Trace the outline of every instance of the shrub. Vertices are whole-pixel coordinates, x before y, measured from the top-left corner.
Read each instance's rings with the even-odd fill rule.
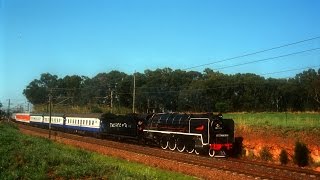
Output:
[[[215,107],[218,112],[222,112],[223,113],[228,111],[229,107],[228,103],[224,102],[217,102],[215,105]]]
[[[264,161],[268,161],[272,160],[273,156],[272,155],[267,147],[263,147],[260,152],[259,154],[261,159],[266,160]]]
[[[255,159],[256,157],[253,151],[251,150],[247,150],[248,152],[248,158],[251,159]]]
[[[101,108],[97,106],[93,105],[91,108],[91,113],[102,113],[103,112]]]
[[[286,150],[282,149],[279,156],[279,160],[282,165],[286,165],[288,163],[289,159],[288,158],[288,154]]]
[[[309,150],[305,144],[301,142],[296,142],[294,150],[294,158],[293,156],[294,163],[301,167],[307,166],[309,163],[309,152],[310,154]]]

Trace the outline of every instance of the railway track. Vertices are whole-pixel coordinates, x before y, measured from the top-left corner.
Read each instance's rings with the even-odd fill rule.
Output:
[[[283,166],[278,165],[252,161],[229,158],[227,159],[210,158],[193,154],[184,153],[180,153],[175,151],[165,150],[149,146],[142,146],[134,144],[117,142],[108,140],[76,135],[62,132],[57,132],[53,131],[53,135],[52,138],[65,138],[81,142],[108,147],[116,149],[123,150],[140,154],[158,158],[166,160],[169,160],[173,162],[191,165],[200,168],[208,170],[217,170],[226,172],[231,174],[253,179],[280,179],[278,180],[287,179],[298,180],[303,179],[320,180],[320,173],[312,170],[295,167]],[[26,129],[31,131],[35,131],[41,133],[48,134],[48,130],[28,126],[19,124],[19,128]]]

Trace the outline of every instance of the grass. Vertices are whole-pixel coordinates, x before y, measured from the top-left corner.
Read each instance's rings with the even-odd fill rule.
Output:
[[[0,155],[0,179],[195,179],[192,177],[181,174],[162,170],[136,163],[127,162],[127,161],[115,158],[107,157],[102,155],[55,143],[46,139],[33,137],[21,134],[15,126],[5,123],[0,123]]]
[[[258,127],[267,127],[284,129],[303,130],[319,130],[320,128],[320,113],[277,113],[267,112],[265,113],[233,113],[225,114],[224,117],[226,118],[230,118],[234,119],[236,125],[240,125]]]

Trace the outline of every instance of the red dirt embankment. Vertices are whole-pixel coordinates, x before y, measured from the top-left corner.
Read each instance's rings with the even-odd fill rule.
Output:
[[[265,147],[269,149],[273,156],[273,163],[279,163],[279,155],[281,150],[283,149],[287,151],[292,164],[292,158],[294,154],[294,150],[295,144],[298,141],[302,142],[307,145],[309,150],[312,161],[318,164],[320,163],[320,139],[319,132],[315,131],[287,131],[283,130],[265,129],[252,128],[244,126],[240,126],[236,128],[236,137],[243,137],[243,146],[247,156],[252,156],[259,157],[259,153],[261,149]],[[316,167],[315,170],[320,171],[320,167]]]

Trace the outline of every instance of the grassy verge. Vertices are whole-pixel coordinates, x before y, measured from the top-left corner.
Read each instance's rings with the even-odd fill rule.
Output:
[[[136,163],[132,163],[119,159],[103,156],[98,154],[55,143],[43,138],[37,138],[21,134],[15,126],[5,123],[0,123],[0,179],[193,179],[193,177],[186,176],[182,174],[161,170]]]
[[[318,113],[231,113],[223,115],[226,118],[230,118],[234,119],[236,124],[242,126],[240,125],[259,127],[267,127],[284,129],[301,130],[320,130],[320,114]]]

